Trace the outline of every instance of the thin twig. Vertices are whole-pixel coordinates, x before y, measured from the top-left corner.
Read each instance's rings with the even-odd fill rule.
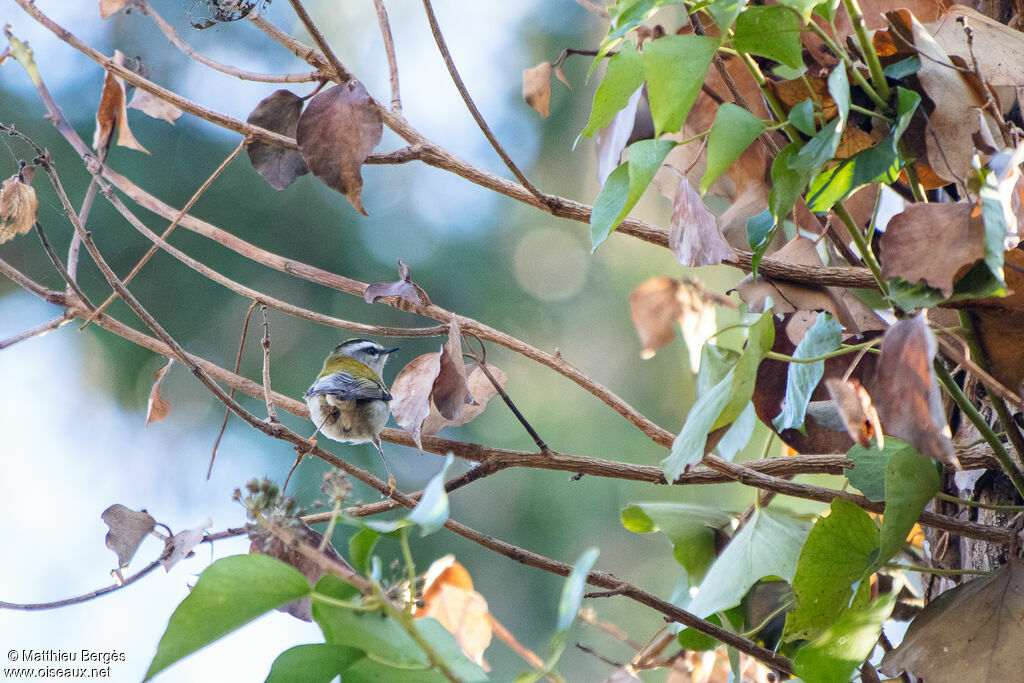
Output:
[[[393,37],[386,9],[382,0],[374,0],[375,9],[383,40],[389,68],[391,93],[391,111],[401,117],[402,110],[399,86],[399,77]]]
[[[46,253],[52,264],[64,280],[67,286],[75,295],[84,307],[93,311],[93,306],[87,297],[77,284],[70,274],[65,268],[46,237],[41,224],[37,220],[34,224],[38,235]]]
[[[244,322],[235,362],[234,373],[238,374],[247,336],[247,332],[252,314],[259,302],[254,300],[250,305],[247,311]],[[226,408],[223,422],[214,443],[208,468],[206,479],[209,480],[211,475],[214,462],[217,455],[220,442],[225,432],[231,412],[230,408]],[[233,385],[230,390],[229,396],[233,399],[235,395],[236,389]]]
[[[123,580],[123,582],[71,598],[47,603],[13,603],[0,601],[0,609],[4,609],[28,611],[33,611],[62,608],[70,605],[82,603],[122,589],[142,578],[161,565],[158,559],[148,565],[135,574]]]
[[[339,84],[350,81],[354,78],[343,66],[338,59],[302,4],[300,0],[289,0],[292,6],[300,20],[329,63],[335,75],[335,79]]]
[[[550,201],[549,197],[536,188],[526,177],[511,158],[493,133],[475,104],[455,66],[436,19],[430,0],[423,0],[423,4],[431,30],[433,36],[447,68],[456,87],[475,121],[491,145],[502,160],[519,182],[542,206],[546,207]]]
[[[267,315],[267,307],[264,305],[260,307],[263,320],[264,334],[262,338],[261,343],[263,350],[263,368],[262,372],[264,396],[267,409],[268,419],[272,422],[279,422],[276,409],[271,398],[272,394],[269,368],[270,362],[270,348],[269,323]]]
[[[278,75],[257,73],[243,70],[217,62],[199,53],[179,38],[175,29],[166,22],[145,0],[136,0],[135,4],[142,13],[152,18],[171,45],[193,60],[210,68],[242,80],[269,83],[299,83],[312,82],[325,79],[326,75],[318,71],[306,73]]]
[[[73,315],[66,311],[59,316],[51,320],[0,341],[0,350],[3,350],[23,341],[43,336],[59,328],[73,319]]]
[[[186,204],[160,236],[161,240],[166,240],[174,229],[178,226],[182,219],[212,184],[245,147],[249,141],[247,137],[231,152],[193,194]],[[122,281],[127,284],[131,281],[159,249],[157,244],[153,244]],[[112,293],[81,326],[80,330],[87,326],[97,314],[103,311],[117,296]],[[99,177],[94,177],[93,182],[99,182]]]
[[[81,243],[77,233],[73,233],[71,241],[69,246],[67,260],[67,268],[70,279],[77,282],[77,270]],[[79,213],[79,220],[83,226],[87,226],[87,220],[98,189],[98,187],[95,179],[91,179],[82,203]]]

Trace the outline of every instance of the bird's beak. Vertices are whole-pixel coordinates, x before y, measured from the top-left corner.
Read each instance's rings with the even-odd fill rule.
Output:
[[[382,349],[381,353],[385,355],[388,355],[400,349],[400,347],[395,347],[391,348],[386,348]]]

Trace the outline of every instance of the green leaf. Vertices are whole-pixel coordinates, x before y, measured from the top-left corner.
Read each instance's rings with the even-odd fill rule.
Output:
[[[712,430],[725,426],[733,422],[746,408],[753,395],[758,367],[774,343],[774,324],[772,314],[769,309],[763,313],[748,328],[748,337],[747,342],[736,364],[733,376],[731,397],[714,424]]]
[[[688,413],[683,428],[674,440],[670,454],[659,463],[663,468],[666,481],[673,482],[684,472],[687,466],[698,463],[703,457],[708,434],[730,401],[732,395],[734,370],[730,370],[726,376],[710,389],[699,395]]]
[[[631,41],[624,41],[618,52],[610,58],[604,78],[595,93],[590,118],[581,135],[591,137],[611,123],[617,113],[625,107],[630,97],[643,84],[643,63],[639,52]]]
[[[595,202],[591,217],[592,241],[592,251],[596,249],[615,229],[634,207],[654,177],[668,153],[678,143],[668,140],[652,140],[640,140],[629,147],[629,160],[614,170],[609,176]]]
[[[846,611],[834,624],[818,638],[799,649],[793,659],[794,673],[803,680],[818,683],[847,683],[855,670],[869,655],[876,644],[883,625],[891,613],[896,601],[896,594],[887,594],[878,598],[873,604],[864,609]]]
[[[258,554],[228,556],[215,562],[204,570],[192,591],[176,608],[160,641],[157,652],[146,674],[145,680],[149,680],[174,663],[239,628],[260,616],[290,601],[310,594],[311,588],[305,577],[292,567],[274,558]]]
[[[575,563],[564,585],[558,604],[558,619],[556,628],[559,633],[567,631],[575,619],[578,612],[586,585],[587,577],[593,566],[600,552],[599,548],[593,547],[583,552]]]
[[[731,461],[739,451],[746,447],[751,438],[757,421],[756,412],[753,404],[751,401],[740,415],[721,438],[715,448],[721,458]]]
[[[358,649],[331,643],[302,644],[288,649],[276,657],[265,683],[330,683],[354,663],[365,657],[365,653]]]
[[[350,562],[356,570],[362,574],[367,574],[369,569],[369,559],[376,544],[379,539],[380,534],[372,529],[364,527],[355,534],[350,537],[348,542]]]
[[[624,37],[635,28],[647,21],[654,12],[662,6],[681,3],[683,0],[620,0],[607,8],[610,22],[609,33],[602,42],[597,55],[588,72],[588,76],[604,56],[608,52],[621,42]]]
[[[978,193],[981,203],[981,213],[984,225],[984,261],[990,272],[1001,284],[1005,284],[1003,269],[1007,235],[1010,229],[1004,209],[995,172],[990,169],[979,170],[981,181]]]
[[[755,511],[750,520],[732,539],[712,565],[702,581],[697,595],[687,609],[698,617],[705,617],[738,604],[753,584],[761,578],[776,577],[789,582],[793,581],[801,548],[811,527],[809,523],[760,507]]]
[[[791,160],[795,159],[799,153],[795,143],[791,143],[782,149],[772,164],[770,173],[772,181],[772,186],[769,192],[769,210],[775,225],[780,224],[792,210],[798,199],[805,189],[812,174],[807,172],[794,170],[790,166]]]
[[[639,533],[650,533],[660,531],[666,535],[674,546],[673,554],[678,562],[684,567],[692,581],[699,581],[715,558],[717,530],[727,527],[732,519],[729,515],[715,508],[682,503],[643,503],[629,505],[621,511],[622,524],[628,530]]]
[[[879,534],[878,526],[865,511],[853,503],[837,498],[832,501],[830,514],[819,518],[809,534],[801,552],[792,584],[797,597],[797,608],[787,615],[783,638],[788,641],[815,638],[825,631],[849,607],[854,583],[861,581],[878,556]]]
[[[885,478],[890,459],[895,453],[908,447],[908,443],[887,435],[884,440],[884,449],[880,450],[873,446],[866,447],[856,444],[848,451],[847,455],[855,464],[854,468],[845,470],[850,483],[864,494],[867,499],[874,502],[880,502],[885,500]]]
[[[825,124],[819,132],[797,152],[798,153],[787,161],[789,169],[798,173],[811,176],[819,172],[823,165],[833,157],[836,151],[848,117],[850,101],[849,84],[845,68],[840,64],[834,68],[828,79],[828,90],[836,104],[838,112],[836,117]]]
[[[739,52],[760,55],[794,68],[799,68],[803,66],[801,37],[801,18],[789,9],[779,6],[753,6],[745,9],[739,16],[736,22],[733,47]]]
[[[709,390],[720,381],[732,370],[740,356],[740,353],[732,349],[715,345],[707,342],[701,349],[701,360],[696,383],[696,392],[698,396]]]
[[[733,25],[740,13],[747,4],[747,0],[713,0],[706,9],[718,26],[723,29],[722,34]]]
[[[751,275],[756,278],[759,264],[774,236],[777,224],[770,210],[766,209],[747,220],[747,228],[748,242],[752,250],[752,258]]]
[[[917,55],[913,55],[904,59],[889,65],[882,70],[886,77],[895,80],[900,80],[916,73],[920,70],[920,59]]]
[[[717,639],[691,628],[686,628],[679,631],[676,638],[678,643],[682,648],[693,651],[705,651],[713,649],[721,644]],[[722,626],[722,614],[727,617],[729,624],[726,628],[737,633],[742,627],[743,623],[742,607],[738,607],[708,616],[706,620],[715,625]]]
[[[908,446],[893,455],[886,470],[885,483],[886,504],[881,528],[879,566],[902,549],[910,532],[924,508],[939,490],[941,479],[936,462],[920,454],[912,447]]]
[[[765,129],[764,121],[733,103],[723,103],[719,107],[708,137],[707,166],[699,187],[702,196],[716,179],[729,168],[729,167]]]
[[[808,136],[813,136],[817,131],[814,115],[814,104],[812,100],[808,98],[792,107],[789,114],[788,119],[798,130]]]
[[[940,290],[929,286],[922,280],[916,283],[910,283],[902,278],[892,278],[887,281],[890,292],[890,299],[904,311],[913,311],[919,308],[931,308],[946,300]]]
[[[432,477],[428,483],[420,500],[408,516],[409,521],[413,522],[421,528],[421,536],[425,536],[434,532],[443,527],[448,518],[450,508],[448,498],[445,489],[445,477],[454,460],[454,456],[450,453],[446,456],[440,471]]]
[[[705,36],[685,35],[669,35],[646,44],[643,54],[644,70],[648,85],[648,93],[656,138],[665,132],[676,132],[681,128],[699,93],[708,68],[719,45],[718,39]]]
[[[774,428],[780,432],[786,429],[799,428],[803,433],[806,410],[812,394],[824,374],[824,360],[808,363],[790,363],[787,372],[787,383],[785,396],[780,414],[773,421]],[[794,359],[805,359],[818,357],[836,350],[840,347],[842,339],[842,327],[829,313],[819,313],[814,324],[806,333],[793,354]]]
[[[797,11],[801,16],[805,23],[810,20],[811,13],[820,3],[825,4],[829,3],[822,3],[822,0],[780,0],[779,4],[785,7],[791,8]]]

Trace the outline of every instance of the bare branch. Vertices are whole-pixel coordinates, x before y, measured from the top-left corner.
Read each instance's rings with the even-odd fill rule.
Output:
[[[395,114],[401,116],[402,110],[399,87],[399,78],[393,38],[386,9],[382,0],[373,0],[383,40],[390,73],[391,99],[391,111]]]

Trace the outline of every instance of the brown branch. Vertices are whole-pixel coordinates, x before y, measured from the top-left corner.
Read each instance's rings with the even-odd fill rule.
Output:
[[[33,603],[29,604],[4,602],[0,600],[0,609],[5,609],[27,611],[33,611],[60,608],[88,601],[116,591],[126,587],[140,579],[161,565],[158,559],[148,565],[135,574],[123,580],[123,582],[71,598],[47,603]]]
[[[289,0],[292,6],[300,20],[329,63],[338,83],[344,83],[353,79],[352,75],[345,69],[331,49],[329,45],[305,9],[300,0]]]
[[[29,329],[11,336],[5,339],[0,340],[0,350],[3,350],[23,341],[43,336],[59,328],[74,318],[66,311],[61,315],[51,320]]]
[[[135,4],[143,14],[151,17],[165,36],[170,44],[195,61],[210,68],[242,80],[269,83],[302,83],[324,80],[328,77],[320,71],[307,73],[278,75],[257,73],[243,70],[215,61],[197,52],[178,37],[175,29],[171,26],[144,0],[135,0]]]
[[[272,394],[269,368],[270,362],[270,347],[269,324],[266,306],[261,306],[261,312],[263,319],[264,334],[261,340],[261,344],[263,351],[263,363],[262,368],[263,390],[264,398],[267,410],[268,419],[272,422],[279,422],[276,408],[272,400]]]
[[[259,302],[254,301],[250,304],[245,317],[233,372],[237,375],[239,371],[252,314]],[[217,436],[214,443],[206,476],[208,481],[212,473],[212,470],[219,447],[220,442],[225,432],[231,413],[230,409],[226,408],[224,418]],[[232,386],[229,393],[231,399],[235,397],[236,388]]]
[[[500,143],[478,109],[455,66],[452,58],[438,24],[430,0],[422,0],[431,31],[452,80],[476,123],[500,158],[520,183],[542,206],[546,207],[550,198],[535,187],[526,177]]]
[[[390,26],[387,11],[382,0],[374,0],[374,5],[382,36],[389,68],[391,93],[391,111],[395,114],[400,116],[402,111],[399,86],[399,77],[393,37]]]

